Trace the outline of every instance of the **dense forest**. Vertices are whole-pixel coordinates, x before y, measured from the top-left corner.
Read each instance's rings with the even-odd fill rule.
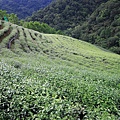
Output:
[[[104,4],[101,4],[92,14],[86,22],[81,26],[79,26],[75,27],[75,28],[72,35],[73,36],[80,39],[84,40],[91,43],[96,44],[103,47],[108,49],[119,54],[120,54],[120,1],[118,0],[111,0]]]
[[[35,21],[44,22],[57,29],[64,30],[66,30],[70,28],[73,28],[78,25],[82,24],[91,13],[102,3],[108,1],[106,0],[56,0],[58,1],[54,2],[48,6],[43,9],[42,9],[34,14],[33,15],[29,20]]]
[[[7,12],[9,13],[13,13],[17,14],[19,18],[24,18],[31,15],[32,13],[42,8],[43,8],[52,2],[54,0],[0,0],[0,9],[5,10],[9,11]]]
[[[120,1],[118,0],[76,0],[72,1],[66,0],[57,0],[57,1],[48,6],[41,10],[33,14],[28,20],[43,22],[48,24],[56,29],[60,29],[60,30],[64,31],[64,33],[70,36],[89,42],[108,49],[119,54],[120,54],[120,10],[119,5],[120,7]]]

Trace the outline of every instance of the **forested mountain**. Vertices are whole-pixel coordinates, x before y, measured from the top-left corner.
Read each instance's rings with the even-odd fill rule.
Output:
[[[100,4],[107,1],[108,0],[57,0],[52,4],[51,4],[45,8],[40,10],[40,11],[36,13],[32,16],[30,20],[44,22],[48,24],[57,29],[63,30],[67,30],[65,29],[76,27],[74,26],[81,24],[84,20],[85,22],[86,17],[92,13]]]
[[[85,23],[81,26],[77,26],[74,30],[72,34],[72,36],[73,36],[80,39],[90,42],[94,44],[96,44],[105,48],[112,50],[112,51],[117,53],[120,54],[120,1],[118,0],[111,0],[106,3],[101,5],[97,8]]]
[[[32,16],[29,20],[38,21],[47,23],[51,26],[57,29],[63,30],[66,34],[76,38],[84,40],[111,50],[119,54],[120,54],[120,6],[120,1],[118,0],[57,0],[57,1],[53,3],[45,8],[34,14]]]
[[[54,0],[0,0],[0,9],[8,11],[8,13],[13,13],[17,14],[19,18],[24,18],[31,15],[33,12],[45,7],[46,6],[52,2]]]

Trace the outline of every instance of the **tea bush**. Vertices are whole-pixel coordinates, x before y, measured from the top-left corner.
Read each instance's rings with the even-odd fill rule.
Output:
[[[11,24],[12,32],[4,38],[0,44],[0,109],[0,120],[77,120],[81,119],[92,120],[96,119],[99,120],[118,120],[120,115],[120,56],[112,53],[103,49],[85,42],[74,39],[66,36],[60,35],[47,34],[39,33],[35,31],[25,28]],[[14,47],[11,49],[7,49],[5,45],[9,39],[13,34],[18,32],[18,35],[14,42]],[[36,38],[36,40],[33,39]]]
[[[42,119],[51,120],[56,119],[71,120],[78,119],[80,115],[82,108],[84,108],[86,114],[85,119],[113,119],[117,119],[120,113],[119,110],[119,101],[120,99],[119,92],[120,94],[119,87],[115,86],[119,81],[119,76],[114,76],[108,77],[109,74],[105,74],[101,73],[97,75],[93,72],[85,71],[80,71],[72,67],[64,66],[64,67],[60,65],[54,64],[54,66],[47,64],[33,65],[31,62],[27,65],[23,64],[19,69],[14,66],[1,62],[0,65],[0,81],[1,87],[0,91],[1,96],[0,119],[14,119],[12,120],[21,119],[39,119],[44,120]]]

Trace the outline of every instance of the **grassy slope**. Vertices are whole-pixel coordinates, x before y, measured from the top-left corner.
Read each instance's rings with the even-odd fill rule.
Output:
[[[69,120],[67,119],[73,120],[81,117],[81,109],[85,108],[86,116],[83,118],[91,120],[95,119],[102,120],[110,119],[108,120],[118,119],[120,113],[119,109],[120,91],[120,74],[120,56],[116,54],[103,50],[95,46],[85,42],[65,36],[39,33],[35,31],[26,29],[9,23],[1,23],[2,28],[1,26],[0,35],[5,27],[10,24],[10,34],[5,36],[1,36],[0,43],[0,97],[1,95],[0,102],[0,119],[11,119],[11,115],[13,119],[27,119],[34,118],[43,120],[56,120],[60,119]],[[17,31],[17,36],[11,44],[10,49],[6,48],[9,42],[8,41],[11,37],[14,32],[11,31]]]

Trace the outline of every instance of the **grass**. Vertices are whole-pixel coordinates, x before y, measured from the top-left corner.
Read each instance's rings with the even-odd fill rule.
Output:
[[[29,52],[23,50],[21,44],[26,45],[26,48],[29,49],[27,45],[26,38],[20,28],[21,27],[16,27],[19,31],[19,38],[15,41],[14,46],[16,46],[12,50],[4,48],[0,51],[0,102],[0,120],[10,119],[17,120],[25,119],[29,120],[33,119],[38,120],[78,120],[84,113],[85,115],[82,119],[89,120],[115,120],[119,119],[120,113],[120,62],[120,56],[116,54],[109,52],[103,50],[97,47],[85,42],[69,37],[61,35],[56,35],[39,33],[35,31],[24,29],[24,32],[31,32],[31,35],[37,34],[37,35],[32,42],[27,39],[34,48],[36,47],[36,49],[29,50]],[[83,108],[85,110],[82,112]]]

